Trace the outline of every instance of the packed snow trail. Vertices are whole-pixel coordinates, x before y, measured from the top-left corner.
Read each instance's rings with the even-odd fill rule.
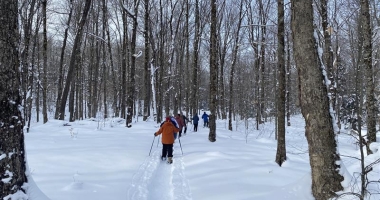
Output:
[[[156,146],[152,149],[152,154],[143,162],[134,176],[131,184],[128,190],[128,200],[192,200],[190,188],[188,181],[185,176],[185,167],[179,144],[178,145],[178,139],[174,145],[173,160],[173,164],[168,164],[160,159],[162,145]]]

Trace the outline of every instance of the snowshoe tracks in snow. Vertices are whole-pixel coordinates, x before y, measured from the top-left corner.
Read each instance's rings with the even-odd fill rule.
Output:
[[[174,147],[173,160],[173,164],[168,164],[166,160],[162,161],[160,157],[161,155],[161,150],[162,146],[155,148],[151,156],[146,159],[140,166],[139,169],[134,176],[131,184],[128,189],[127,198],[129,200],[192,200],[190,188],[185,175],[185,167],[179,146],[175,143]]]

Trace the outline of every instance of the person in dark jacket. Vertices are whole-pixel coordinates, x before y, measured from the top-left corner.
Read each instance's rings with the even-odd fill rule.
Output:
[[[181,137],[182,135],[182,131],[184,126],[185,126],[182,116],[181,118],[181,114],[177,114],[176,118],[175,116],[175,120],[176,120],[179,127],[179,135],[177,136]]]
[[[191,121],[186,117],[186,116],[182,114],[182,116],[184,124],[184,132],[183,130],[184,134],[185,135],[186,135],[187,129],[187,123]]]
[[[204,120],[204,127],[208,127],[209,125],[209,116],[208,113],[207,115],[205,111],[204,114],[202,116],[203,122]]]
[[[198,115],[196,114],[198,113],[195,113],[192,119],[193,121],[194,128],[194,132],[197,132],[198,125],[199,119]]]
[[[161,140],[163,145],[161,159],[164,160],[168,157],[168,161],[166,161],[170,164],[174,161],[172,160],[173,154],[173,149],[174,137],[173,133],[179,131],[179,129],[175,127],[171,121],[171,119],[170,117],[166,117],[166,121],[164,123],[157,132],[154,133],[154,136],[158,136],[158,135],[162,134],[162,138]]]

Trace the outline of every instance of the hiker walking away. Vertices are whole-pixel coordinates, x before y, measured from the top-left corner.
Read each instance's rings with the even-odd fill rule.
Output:
[[[179,129],[175,127],[171,121],[170,117],[166,117],[166,119],[164,123],[157,132],[154,133],[154,136],[158,136],[158,135],[162,134],[162,139],[161,139],[163,147],[162,146],[162,151],[161,160],[165,160],[167,156],[167,161],[170,165],[173,161],[172,159],[173,155],[173,149],[174,137],[173,133],[179,131]]]
[[[192,119],[193,121],[194,128],[194,132],[197,132],[198,126],[199,118],[197,114],[198,113],[195,113]]]
[[[182,130],[184,126],[185,125],[182,117],[181,118],[181,114],[177,114],[177,117],[176,115],[175,119],[177,122],[179,129],[179,133],[178,137],[181,137],[182,131]]]
[[[208,127],[209,125],[209,116],[208,113],[207,115],[205,111],[204,114],[202,116],[203,122],[204,120],[204,127]]]
[[[169,119],[170,117],[170,122],[177,128],[179,128],[179,126],[175,118],[171,116],[168,116]],[[174,132],[173,131],[174,139],[177,139],[178,132],[177,134],[178,131]],[[160,127],[166,122],[166,118],[165,121],[161,123]]]
[[[187,117],[182,114],[182,116],[184,124],[184,132],[183,130],[184,134],[185,135],[186,135],[187,129],[187,123],[191,121],[187,118]]]

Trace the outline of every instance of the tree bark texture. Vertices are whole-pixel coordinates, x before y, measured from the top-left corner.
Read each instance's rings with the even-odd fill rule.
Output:
[[[210,94],[209,105],[210,109],[209,122],[209,141],[211,142],[215,142],[216,140],[216,110],[217,104],[216,106],[217,101],[216,96],[217,98],[217,77],[218,79],[217,73],[218,71],[217,58],[217,7],[216,0],[212,0],[210,1],[211,5],[211,18],[210,41]]]
[[[363,42],[363,63],[365,70],[366,99],[367,124],[367,135],[368,143],[367,147],[368,153],[372,153],[368,146],[373,142],[376,142],[376,114],[375,109],[376,111],[375,100],[375,86],[373,77],[374,77],[372,62],[372,37],[371,22],[371,18],[369,4],[369,0],[361,0],[361,11]]]
[[[42,110],[43,118],[43,123],[45,123],[48,121],[47,110],[47,89],[48,85],[47,80],[47,64],[48,60],[47,55],[47,17],[46,13],[47,5],[47,0],[45,0],[41,2],[42,4],[43,31],[43,52],[42,50],[43,56],[43,77],[42,81],[43,89],[42,87],[43,99],[43,106]]]
[[[139,5],[140,0],[135,0],[134,11],[134,15],[129,15],[131,16],[133,25],[132,30],[132,35],[130,47],[131,47],[131,52],[130,50],[131,55],[129,76],[128,83],[128,90],[126,102],[127,109],[126,118],[126,125],[128,128],[132,126],[132,120],[134,107],[135,91],[135,83],[136,63],[136,58],[138,58],[134,55],[137,54],[136,49],[137,32],[138,24],[138,19],[137,17]]]
[[[318,57],[316,46],[316,40],[314,36],[313,21],[313,13],[312,0],[292,0],[292,20],[291,24],[293,34],[294,48],[294,56],[299,75],[300,83],[300,93],[302,114],[306,121],[306,135],[309,146],[309,154],[312,176],[312,192],[316,200],[325,200],[335,196],[335,192],[339,191],[343,189],[340,183],[344,179],[339,173],[340,166],[337,164],[340,159],[337,149],[331,116],[329,110],[329,102],[326,85],[322,82],[324,81],[320,63]]]
[[[144,14],[144,40],[145,44],[144,59],[144,99],[143,117],[143,121],[147,120],[150,114],[150,107],[151,93],[150,74],[151,76],[150,67],[150,54],[149,35],[150,17],[149,4],[150,0],[144,0],[145,13]]]
[[[198,88],[199,84],[198,77],[199,65],[198,67],[199,53],[199,46],[201,34],[200,27],[200,17],[199,4],[199,0],[195,0],[195,26],[195,30],[193,46],[193,57],[192,72],[192,76],[191,97],[191,106],[192,110],[191,112],[191,116],[194,116],[197,112],[198,92]]]
[[[286,73],[285,66],[285,36],[284,13],[284,0],[277,0],[278,10],[278,29],[277,34],[278,40],[277,55],[278,59],[277,68],[278,72],[277,81],[278,88],[277,93],[278,93],[277,106],[277,145],[276,162],[280,167],[284,161],[285,163],[286,157],[285,133],[285,115],[286,91],[285,84],[286,86],[285,80],[286,76],[285,71]]]
[[[0,3],[0,22],[1,26],[0,33],[0,115],[0,188],[0,199],[3,199],[7,196],[15,193],[19,191],[25,192],[22,185],[27,182],[27,178],[25,174],[26,167],[25,160],[24,137],[23,130],[24,122],[22,117],[21,108],[22,99],[20,92],[21,87],[20,78],[20,73],[19,69],[20,65],[19,59],[18,10],[18,1],[10,0],[2,0]]]

